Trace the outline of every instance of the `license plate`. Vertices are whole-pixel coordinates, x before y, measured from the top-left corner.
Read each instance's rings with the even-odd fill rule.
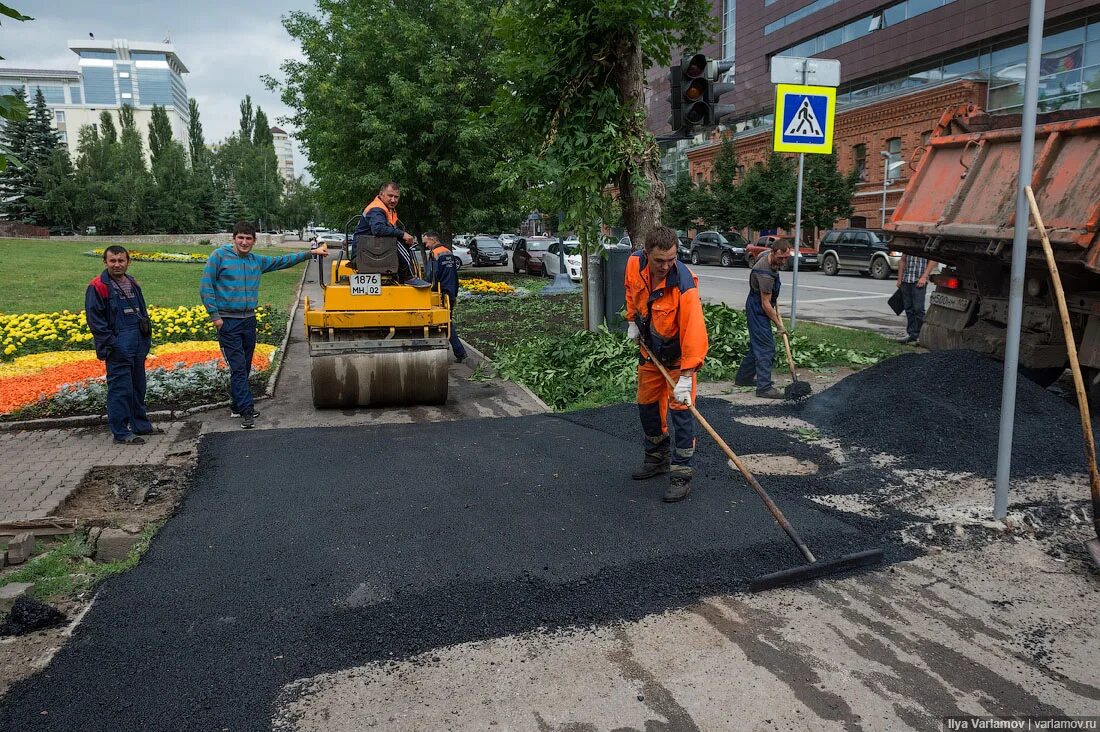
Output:
[[[354,296],[371,295],[381,295],[381,274],[355,274],[351,276],[350,285],[350,294]]]
[[[931,296],[930,300],[933,305],[937,305],[960,312],[965,312],[969,309],[970,303],[969,299],[960,297],[953,296],[938,292],[934,292]]]

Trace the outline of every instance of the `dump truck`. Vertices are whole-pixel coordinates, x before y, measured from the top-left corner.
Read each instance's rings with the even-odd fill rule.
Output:
[[[947,266],[931,279],[935,285],[920,338],[922,345],[934,350],[965,348],[1003,359],[1005,351],[1022,122],[1021,115],[991,116],[973,104],[946,110],[926,144],[915,150],[910,166],[914,170],[887,229],[894,236],[890,248],[937,261]],[[1031,183],[1055,254],[1091,399],[1100,400],[1100,108],[1041,114],[1037,120],[1034,171]],[[1038,231],[1032,221],[1029,225],[1022,328],[1019,359],[1022,374],[1045,386],[1059,379],[1069,362]]]

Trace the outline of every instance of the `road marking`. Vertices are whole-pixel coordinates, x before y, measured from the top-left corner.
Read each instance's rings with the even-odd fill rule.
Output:
[[[798,289],[816,289],[834,292],[844,292],[868,295],[884,296],[888,297],[890,293],[876,293],[869,291],[856,290],[841,288],[826,287],[800,284]],[[741,278],[707,274],[702,274],[695,272],[701,279],[709,278],[733,281],[747,283],[747,278],[743,279]]]

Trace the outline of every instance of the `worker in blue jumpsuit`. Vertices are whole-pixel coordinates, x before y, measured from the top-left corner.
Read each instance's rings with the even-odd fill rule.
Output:
[[[115,245],[106,248],[104,256],[105,270],[88,284],[85,300],[85,317],[93,337],[96,356],[106,364],[108,423],[116,443],[132,445],[146,442],[141,436],[161,433],[149,421],[145,404],[146,388],[145,360],[151,347],[151,323],[142,292],[135,279],[126,273],[130,261],[128,251],[123,247]]]
[[[450,343],[457,362],[462,363],[467,357],[465,349],[457,334],[453,314],[458,292],[458,262],[449,246],[442,244],[438,234],[432,230],[423,235],[424,247],[430,252],[428,262],[428,279],[433,289],[438,289],[448,297],[451,310]]]
[[[757,396],[772,399],[782,399],[785,395],[774,387],[771,374],[775,351],[775,342],[772,330],[773,323],[781,336],[784,332],[784,324],[776,308],[781,286],[779,273],[791,256],[791,245],[788,239],[776,239],[772,243],[768,252],[760,257],[751,269],[749,279],[750,290],[746,303],[746,311],[749,336],[749,349],[742,360],[735,378],[735,384],[741,386],[755,386]]]

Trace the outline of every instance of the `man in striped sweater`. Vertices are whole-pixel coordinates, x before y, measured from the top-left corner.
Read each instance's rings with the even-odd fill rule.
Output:
[[[233,229],[233,243],[218,248],[208,257],[200,283],[200,297],[217,331],[222,354],[231,371],[230,390],[233,417],[241,416],[243,428],[252,428],[258,415],[248,381],[256,340],[256,312],[261,274],[291,267],[309,259],[311,255],[328,256],[327,246],[323,244],[316,249],[274,257],[252,254],[256,232],[253,223],[241,221]]]

